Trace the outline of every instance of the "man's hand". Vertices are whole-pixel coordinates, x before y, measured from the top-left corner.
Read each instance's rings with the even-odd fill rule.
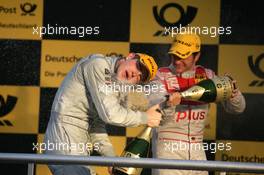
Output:
[[[179,92],[174,92],[176,93],[171,94],[169,97],[167,104],[169,106],[175,106],[179,104],[180,104],[181,100],[181,96]]]
[[[231,98],[234,98],[239,95],[239,90],[237,85],[237,81],[236,80],[232,80],[232,82],[234,89],[232,91]]]
[[[155,105],[149,108],[146,112],[146,113],[148,117],[148,126],[152,127],[156,127],[159,126],[161,119],[162,114],[159,112],[157,111],[160,111],[159,104]]]
[[[112,173],[113,167],[108,167],[108,173],[111,175],[112,175]]]
[[[232,81],[231,82],[233,86],[232,95],[231,93],[231,98],[235,98],[238,94],[239,96],[239,91],[237,83],[237,81],[233,79],[233,78],[230,74],[226,73],[223,75],[230,77],[230,78]]]

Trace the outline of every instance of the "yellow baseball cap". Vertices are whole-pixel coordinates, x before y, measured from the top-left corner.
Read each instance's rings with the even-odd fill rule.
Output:
[[[152,80],[155,76],[157,72],[158,68],[158,67],[153,57],[150,56],[146,54],[140,53],[136,53],[136,55],[138,55],[139,62],[148,70],[148,75],[145,81],[147,81]]]
[[[168,54],[172,54],[177,56],[183,59],[184,59],[190,56],[192,53],[199,52],[201,47],[201,41],[199,36],[195,34],[183,33],[178,33],[172,45],[171,46],[169,51]]]

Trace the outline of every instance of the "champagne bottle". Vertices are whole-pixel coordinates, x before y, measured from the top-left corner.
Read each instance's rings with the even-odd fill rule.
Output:
[[[182,92],[181,93],[182,98],[193,101],[212,102],[217,102],[229,99],[231,97],[232,91],[234,87],[232,83],[232,78],[229,76],[223,76],[219,77],[216,77],[212,79],[208,79],[200,81],[199,83],[186,90]]]
[[[139,135],[128,144],[121,155],[121,157],[136,158],[146,158],[148,155],[150,145],[150,141],[152,128],[150,127],[146,127]],[[143,168],[125,167],[114,167],[113,170],[113,174],[116,175],[140,175],[141,172]]]

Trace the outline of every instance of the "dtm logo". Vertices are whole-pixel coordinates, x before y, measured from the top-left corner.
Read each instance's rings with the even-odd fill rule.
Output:
[[[264,85],[264,71],[262,70],[261,69],[260,64],[263,59],[264,62],[264,53],[260,54],[256,59],[255,64],[253,61],[253,56],[248,56],[248,63],[251,70],[256,76],[262,79],[263,80],[253,80],[249,85],[249,86],[254,87],[263,87]]]
[[[173,26],[174,27],[185,26],[191,23],[196,15],[197,11],[197,8],[191,6],[187,6],[187,11],[185,12],[183,8],[183,7],[176,3],[168,3],[161,8],[159,14],[158,11],[158,7],[156,6],[153,7],[153,13],[154,17],[158,24],[162,27],[169,27]],[[171,23],[166,20],[164,15],[167,9],[169,9],[170,8],[174,8],[180,12],[180,19],[174,23]],[[163,33],[165,32],[159,30],[152,36],[167,36],[168,34],[167,32]]]
[[[6,102],[1,94],[0,96],[0,118],[3,117],[9,113],[13,110],[17,102],[17,97],[12,96],[8,95],[7,98]],[[9,126],[13,126],[13,124],[8,120],[0,120],[0,126],[5,126],[5,125]]]
[[[20,4],[20,7],[23,12],[23,13],[20,14],[23,16],[30,15],[31,16],[35,16],[35,14],[33,12],[36,10],[37,6],[36,4],[32,4],[27,2],[28,3]]]

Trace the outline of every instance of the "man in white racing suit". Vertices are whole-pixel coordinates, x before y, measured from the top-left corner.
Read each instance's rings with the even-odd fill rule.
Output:
[[[105,127],[105,123],[120,126],[137,126],[146,124],[152,127],[160,125],[161,115],[158,111],[159,107],[158,105],[151,107],[145,112],[131,110],[121,105],[120,98],[121,93],[119,88],[117,91],[118,85],[129,84],[136,84],[149,81],[154,77],[157,71],[157,66],[154,59],[150,56],[138,53],[131,53],[126,58],[110,57],[106,57],[100,54],[91,55],[78,62],[67,75],[58,90],[52,105],[51,114],[47,129],[45,135],[44,142],[46,146],[45,154],[76,155],[89,156],[93,149],[104,156],[115,156],[112,145],[109,140]],[[49,165],[51,172],[55,175],[89,175],[94,173],[89,166],[81,165]]]
[[[199,36],[195,34],[182,33],[177,35],[169,51],[169,55],[171,56],[171,64],[167,67],[159,68],[155,82],[163,84],[163,87],[158,94],[152,94],[151,99],[156,99],[156,101],[163,101],[166,94],[171,94],[168,104],[169,104],[175,107],[170,107],[163,110],[165,114],[164,120],[161,122],[161,126],[157,129],[153,136],[153,153],[154,157],[168,159],[197,160],[206,160],[206,156],[203,147],[203,135],[205,126],[205,122],[208,114],[209,105],[208,103],[200,102],[188,101],[181,99],[179,92],[186,90],[200,81],[206,79],[212,79],[215,75],[212,70],[196,65],[196,63],[200,56],[200,52],[201,42]],[[227,112],[238,114],[243,112],[245,108],[245,99],[239,90],[235,89],[232,93],[232,96],[229,100],[222,102],[223,106]],[[152,174],[165,175],[203,174],[205,175],[209,173],[206,171],[180,170],[154,169]],[[237,83],[234,80],[233,83]]]

